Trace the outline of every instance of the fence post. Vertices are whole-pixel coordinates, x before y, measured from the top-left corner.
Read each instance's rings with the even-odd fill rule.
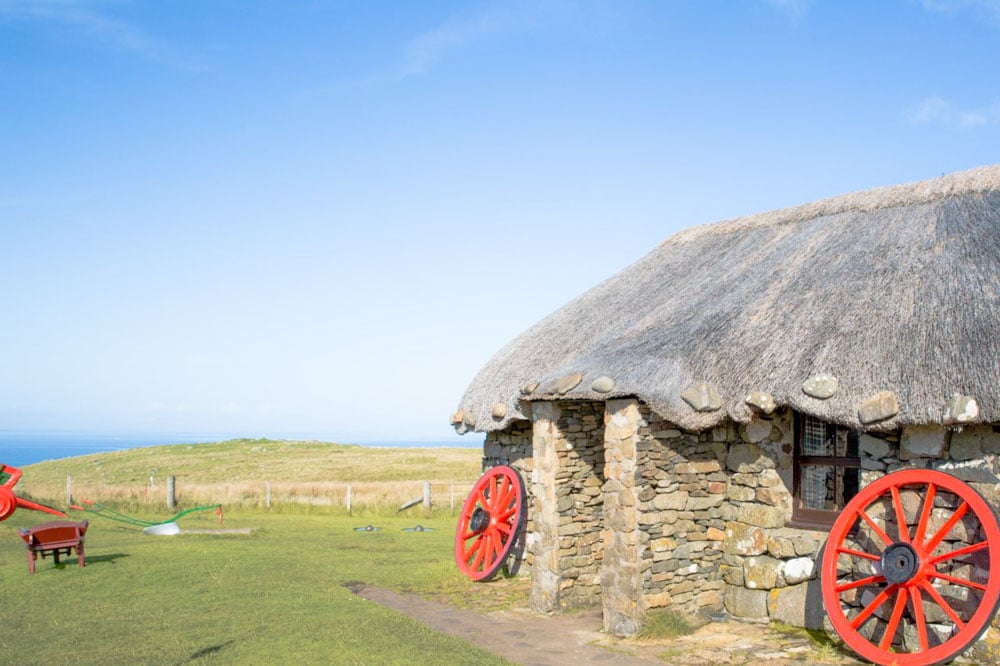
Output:
[[[175,488],[176,488],[174,476],[168,476],[167,481],[167,505],[170,510],[175,509],[177,504],[176,501]]]
[[[431,507],[431,486],[430,482],[424,482],[423,487],[423,505],[425,509],[429,510]]]
[[[345,502],[348,515],[351,516],[352,514],[352,491],[351,484],[347,484],[346,493],[346,498]]]
[[[66,501],[67,505],[72,504],[72,483],[71,476],[67,474],[66,481]]]
[[[454,482],[451,482],[450,487],[450,500],[451,510],[453,514],[455,510],[455,491]]]
[[[268,511],[271,507],[271,485],[268,479],[265,483],[265,506]]]

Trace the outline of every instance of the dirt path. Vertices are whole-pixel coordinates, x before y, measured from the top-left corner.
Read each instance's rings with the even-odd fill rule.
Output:
[[[351,589],[362,598],[396,610],[415,619],[440,632],[461,638],[510,661],[527,666],[555,666],[589,664],[620,666],[659,664],[702,666],[718,664],[756,664],[767,661],[770,666],[790,666],[794,664],[829,665],[845,665],[862,663],[833,648],[819,648],[806,636],[779,632],[765,626],[735,622],[711,623],[686,636],[674,639],[651,642],[618,639],[602,632],[602,618],[599,610],[551,615],[542,615],[523,608],[486,612],[457,608],[448,604],[370,586],[356,585]]]

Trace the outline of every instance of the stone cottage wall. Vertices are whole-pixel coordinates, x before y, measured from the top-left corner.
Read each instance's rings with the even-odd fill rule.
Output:
[[[738,441],[729,449],[726,463],[727,479],[726,535],[721,575],[726,584],[725,607],[731,614],[745,619],[776,620],[796,626],[822,626],[824,616],[821,593],[816,575],[819,569],[815,559],[828,534],[821,531],[786,527],[792,516],[794,424],[792,411],[785,409],[770,417],[757,416],[751,423],[738,425]]]
[[[705,432],[689,432],[672,425],[637,401],[624,399],[601,402],[549,402],[532,404],[533,422],[514,423],[509,430],[487,436],[483,464],[507,463],[523,472],[530,500],[527,562],[532,570],[532,606],[544,611],[603,602],[606,630],[624,634],[636,632],[646,611],[667,606],[692,614],[723,607],[739,618],[762,621],[775,620],[797,626],[831,629],[823,608],[817,561],[828,534],[824,531],[790,528],[793,478],[794,416],[787,408],[745,424],[728,423]],[[977,489],[996,508],[1000,508],[1000,432],[990,425],[963,428],[911,427],[892,432],[862,434],[859,442],[862,487],[889,472],[907,468],[934,468],[956,475]],[[1000,621],[986,639],[1000,634]]]
[[[530,490],[530,483],[534,466],[532,440],[532,424],[528,421],[515,421],[508,429],[501,431],[493,431],[487,434],[484,444],[484,453],[482,461],[483,472],[497,465],[503,464],[511,467],[519,473],[525,485],[526,495],[525,499],[526,521],[521,544],[514,544],[517,549],[514,572],[524,575],[530,573],[533,556],[530,546],[536,535],[534,520],[535,511]]]
[[[642,406],[643,421],[639,429],[638,468],[640,479],[638,498],[640,528],[645,549],[641,552],[642,610],[669,607],[689,613],[719,609],[722,604],[723,581],[720,576],[727,510],[725,465],[729,443],[736,435],[728,425],[700,433],[681,430]]]
[[[529,545],[532,556],[532,605],[536,610],[547,611],[599,603],[601,594],[600,573],[603,554],[603,507],[601,489],[604,483],[604,404],[599,402],[567,401],[534,403],[532,407],[534,467],[530,484],[536,532]]]

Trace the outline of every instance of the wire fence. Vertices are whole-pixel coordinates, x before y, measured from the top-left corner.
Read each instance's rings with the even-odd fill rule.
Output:
[[[203,483],[185,481],[182,477],[174,477],[172,498],[168,482],[151,480],[150,484],[116,485],[77,483],[68,476],[65,490],[67,503],[88,499],[105,504],[160,510],[177,506],[220,504],[227,507],[270,509],[286,506],[319,506],[350,512],[367,509],[399,509],[405,505],[436,510],[459,510],[476,480],[386,481],[324,481],[310,482],[275,480]],[[35,492],[48,497],[57,497],[61,490],[37,488]]]

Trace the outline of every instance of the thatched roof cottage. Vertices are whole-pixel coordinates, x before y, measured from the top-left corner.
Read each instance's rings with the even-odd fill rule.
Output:
[[[1000,405],[1000,165],[912,184],[878,189],[690,229],[672,237],[631,266],[561,308],[503,347],[473,379],[451,420],[459,432],[485,432],[484,464],[507,463],[523,472],[530,501],[526,567],[532,577],[532,603],[539,611],[601,602],[607,630],[620,634],[636,632],[647,610],[668,605],[688,611],[723,610],[742,617],[779,619],[797,625],[821,625],[822,605],[816,602],[814,561],[829,525],[850,496],[879,476],[902,467],[939,467],[974,483],[997,506]],[[818,453],[817,442],[833,447]]]

